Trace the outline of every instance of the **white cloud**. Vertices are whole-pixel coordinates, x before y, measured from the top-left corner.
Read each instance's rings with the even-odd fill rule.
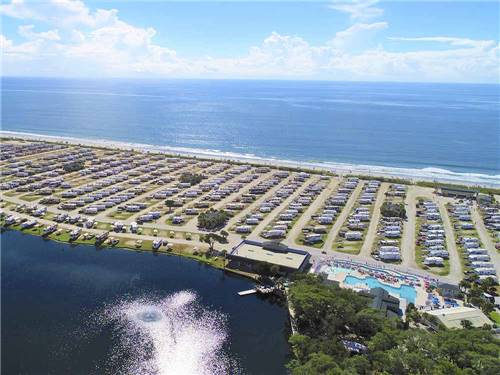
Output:
[[[385,12],[380,8],[374,7],[378,2],[378,0],[333,0],[329,7],[335,10],[346,13],[350,15],[351,19],[358,20],[365,20],[381,16]]]
[[[355,49],[364,47],[371,42],[376,33],[389,27],[387,22],[377,22],[372,24],[362,23],[357,23],[344,30],[337,32],[334,39],[330,43],[334,48],[356,50]]]
[[[12,46],[12,41],[8,39],[2,34],[0,34],[0,48],[4,49],[8,48]]]
[[[93,12],[80,0],[52,0],[29,2],[22,0],[12,0],[11,4],[6,4],[0,5],[0,14],[14,18],[25,20],[33,20],[44,21],[50,24],[65,28],[84,26],[94,28],[104,26],[115,21],[118,11],[114,9],[107,10],[103,9],[99,9]]]
[[[298,35],[284,35],[274,31],[259,44],[248,48],[248,52],[239,56],[223,58],[213,57],[183,58],[174,50],[155,43],[156,30],[150,27],[144,28],[135,26],[120,19],[117,11],[99,9],[92,12],[81,1],[55,0],[33,6],[16,0],[0,10],[5,15],[34,21],[37,29],[46,26],[50,30],[37,32],[32,24],[20,26],[17,33],[25,40],[16,44],[5,35],[0,35],[0,43],[2,50],[2,75],[93,76],[208,77],[215,78],[303,78],[349,80],[449,81],[484,82],[498,82],[499,66],[499,48],[496,42],[488,40],[478,40],[445,36],[432,36],[412,38],[394,37],[390,39],[408,43],[428,42],[442,43],[446,46],[446,50],[419,50],[408,52],[394,52],[385,50],[376,35],[390,28],[387,22],[357,23],[335,34],[331,40],[316,46]],[[67,18],[63,20],[57,19],[56,15],[66,14]],[[49,7],[51,12],[47,14],[42,6]]]
[[[34,25],[21,25],[18,29],[18,34],[27,39],[31,39],[34,40],[38,39],[55,40],[59,40],[62,38],[60,38],[58,30],[51,30],[44,32],[40,32],[38,33],[33,31],[34,27]]]
[[[29,6],[22,0],[12,0],[11,4],[0,4],[0,14],[14,18],[23,19],[45,19],[37,15],[33,8]]]
[[[496,42],[492,40],[476,40],[464,38],[437,36],[431,37],[390,37],[387,39],[399,41],[414,42],[428,42],[443,43],[448,44],[452,46],[467,47],[480,48],[490,48],[495,46]]]

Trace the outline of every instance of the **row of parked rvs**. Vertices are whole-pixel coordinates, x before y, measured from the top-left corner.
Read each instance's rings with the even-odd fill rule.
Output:
[[[449,258],[449,253],[446,245],[445,232],[442,222],[438,206],[436,202],[429,200],[425,200],[418,203],[417,210],[418,208],[417,214],[424,221],[420,227],[416,244],[418,246],[422,246],[422,251],[424,255],[423,264],[429,266],[444,266],[444,261]]]

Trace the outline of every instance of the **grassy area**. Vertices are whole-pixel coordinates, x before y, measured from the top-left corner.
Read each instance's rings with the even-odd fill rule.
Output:
[[[28,193],[30,194],[26,194],[19,197],[21,199],[28,202],[32,202],[34,201],[42,198],[42,195],[38,194]]]
[[[169,216],[165,221],[165,224],[169,225],[176,226],[180,227],[185,225],[186,223],[185,219],[182,223],[173,223],[173,216]]]
[[[139,245],[136,239],[122,238],[115,237],[118,241],[116,245],[112,246],[106,243],[99,247],[108,248],[112,247],[142,252],[143,251],[183,256],[203,263],[221,269],[225,267],[226,263],[225,259],[222,257],[207,256],[206,252],[199,249],[195,251],[192,245],[172,243],[171,248],[162,247],[156,251],[152,249],[153,240],[142,239]],[[95,237],[88,239],[83,239],[84,230],[76,241],[70,241],[70,234],[71,230],[65,229],[50,234],[47,238],[54,241],[68,243],[76,245],[80,244],[87,245],[95,245]],[[28,229],[22,229],[20,224],[8,226],[11,229],[18,230],[24,233],[40,236],[42,236],[44,226],[39,224],[32,228]],[[180,238],[185,238],[185,234],[183,231]],[[109,237],[114,237],[111,233]],[[0,224],[3,224],[3,218]]]
[[[94,228],[103,230],[107,231],[112,229],[112,224],[103,222],[97,222]]]
[[[322,234],[321,239],[321,241],[311,244],[312,243],[305,242],[305,235],[302,231],[297,238],[296,237],[295,243],[299,245],[310,246],[319,249],[321,249],[323,246],[324,245],[327,234],[326,234]],[[329,230],[327,230],[327,232],[328,234]]]
[[[3,203],[2,201],[1,207],[7,209],[12,209],[16,207],[17,205],[17,204],[10,202],[8,202],[4,201]]]
[[[353,230],[362,233],[362,240],[347,240],[343,238],[338,234],[333,244],[332,249],[335,251],[352,254],[358,255],[360,252],[366,237],[369,227],[370,222],[367,222],[362,230]],[[358,203],[356,203],[351,210],[350,214],[346,220],[360,207],[366,207],[366,205],[362,205]],[[375,200],[369,205],[369,209],[370,221],[372,218],[375,204]],[[343,223],[341,231],[347,232],[352,230],[348,229],[347,221]]]
[[[363,240],[354,241],[350,241],[344,240],[340,243],[334,243],[332,249],[336,251],[345,253],[354,254],[358,254],[361,250],[363,244]]]
[[[13,197],[18,195],[21,194],[15,191],[8,191],[2,194],[6,195],[4,196]]]
[[[496,324],[500,325],[500,313],[495,311],[494,311],[492,312],[491,312],[489,316]]]
[[[119,220],[125,220],[131,217],[134,213],[135,212],[119,211],[113,211],[108,214],[107,213],[107,217],[113,218]]]

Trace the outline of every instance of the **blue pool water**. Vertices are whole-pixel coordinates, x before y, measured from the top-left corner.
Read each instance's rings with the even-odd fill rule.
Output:
[[[388,292],[394,295],[404,299],[409,303],[415,303],[416,295],[416,291],[414,287],[406,285],[402,285],[401,287],[394,287],[380,282],[376,279],[371,277],[365,278],[358,278],[354,276],[348,275],[344,281],[345,284],[354,286],[355,285],[367,285],[371,289],[375,288],[380,287],[384,289]]]

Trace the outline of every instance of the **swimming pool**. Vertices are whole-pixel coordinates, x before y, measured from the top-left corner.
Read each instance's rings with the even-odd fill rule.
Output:
[[[359,285],[366,285],[371,289],[379,287],[384,289],[388,292],[400,298],[404,299],[409,303],[415,303],[417,293],[415,288],[411,286],[405,285],[401,285],[401,287],[394,287],[384,283],[379,282],[376,278],[371,277],[363,278],[359,278],[351,275],[347,275],[343,282],[348,285],[354,286]]]
[[[353,269],[335,266],[336,267],[325,267],[324,271],[328,273],[328,274],[333,276],[339,273],[344,273],[348,274],[348,275],[354,271]]]

